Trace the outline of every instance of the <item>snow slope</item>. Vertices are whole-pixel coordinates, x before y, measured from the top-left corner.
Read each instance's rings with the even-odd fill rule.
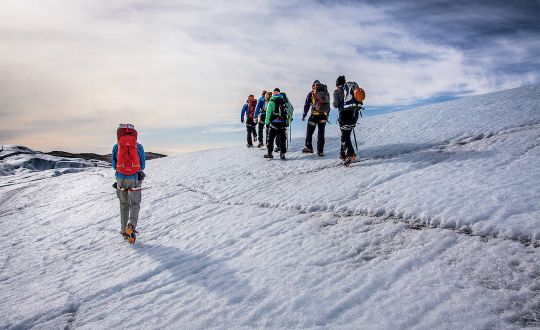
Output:
[[[0,178],[0,328],[72,328],[95,329],[126,328],[208,328],[241,329],[263,328],[420,329],[508,329],[540,326],[540,170],[540,86],[530,86],[361,120],[357,134],[361,158],[348,169],[338,165],[339,132],[336,125],[329,126],[325,157],[301,154],[302,139],[293,140],[287,161],[262,159],[263,151],[238,147],[185,154],[148,162],[137,245],[131,247],[119,236],[118,201],[112,188],[113,170],[95,168],[57,177],[53,171],[20,174]]]

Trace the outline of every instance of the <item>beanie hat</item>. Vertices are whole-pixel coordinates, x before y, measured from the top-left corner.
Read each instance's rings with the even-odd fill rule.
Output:
[[[312,86],[316,84],[320,84],[320,81],[319,80],[315,80],[312,84]]]
[[[345,76],[339,76],[336,81],[336,86],[341,86],[346,84],[346,81]]]
[[[273,91],[276,92],[280,93],[280,89],[276,87],[276,89],[275,87]]]

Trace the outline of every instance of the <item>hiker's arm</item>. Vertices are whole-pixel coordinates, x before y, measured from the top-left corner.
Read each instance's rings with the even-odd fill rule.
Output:
[[[248,105],[246,104],[244,104],[244,105],[241,112],[241,121],[243,124],[244,120],[244,113],[247,113],[248,109]]]
[[[342,103],[342,92],[338,89],[336,89],[333,94],[333,106],[334,108],[339,110]]]
[[[116,164],[117,154],[118,146],[116,143],[113,147],[111,155],[111,162],[112,168],[116,170]]]
[[[138,152],[140,163],[140,169],[141,171],[145,169],[145,165],[146,159],[145,152],[143,146],[140,144],[138,144]]]
[[[305,118],[306,117],[311,105],[311,98],[312,92],[309,92],[306,97],[306,98],[304,106],[303,118]]]

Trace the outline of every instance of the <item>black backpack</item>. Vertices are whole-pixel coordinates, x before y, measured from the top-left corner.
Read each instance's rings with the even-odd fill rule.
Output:
[[[274,110],[271,116],[271,120],[272,122],[276,120],[279,122],[287,123],[288,115],[286,104],[286,102],[282,97],[278,97],[274,99],[275,106]]]

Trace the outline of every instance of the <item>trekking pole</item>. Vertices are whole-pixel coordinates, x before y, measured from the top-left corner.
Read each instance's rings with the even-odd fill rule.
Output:
[[[357,141],[355,133],[355,129],[353,127],[353,134],[355,142],[356,150],[358,153],[358,148]]]
[[[353,130],[353,134],[355,142],[356,150],[358,153],[358,148],[356,136],[354,127]],[[361,105],[358,110],[358,112],[360,116],[361,118],[362,116],[362,110],[364,110],[364,109]],[[358,116],[355,123],[355,125],[358,119]]]
[[[292,142],[292,123],[289,128],[289,141]]]

